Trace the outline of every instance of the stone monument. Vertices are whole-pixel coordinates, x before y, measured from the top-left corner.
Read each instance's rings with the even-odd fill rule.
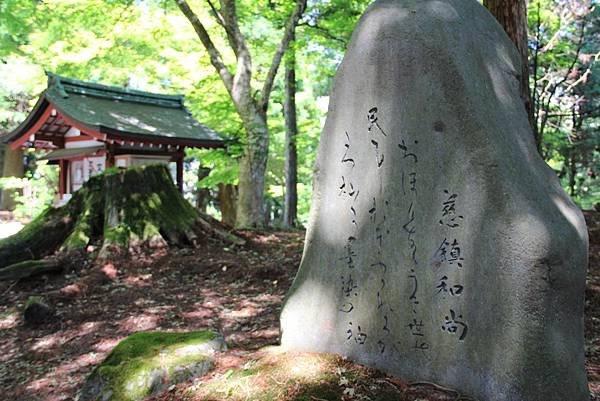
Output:
[[[583,401],[589,399],[584,362],[583,331],[584,288],[587,259],[587,231],[582,214],[563,191],[556,176],[537,153],[519,90],[519,54],[496,20],[476,0],[380,0],[371,5],[356,27],[345,57],[337,73],[315,168],[313,204],[301,267],[286,300],[281,318],[282,344],[285,348],[338,353],[411,380],[426,380],[448,386],[484,401]]]

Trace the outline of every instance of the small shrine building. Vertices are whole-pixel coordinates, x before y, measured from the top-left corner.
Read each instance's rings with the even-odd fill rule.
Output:
[[[224,147],[224,143],[219,134],[194,119],[184,105],[184,97],[180,95],[165,95],[103,85],[69,79],[53,74],[48,74],[48,87],[42,94],[27,118],[13,131],[0,138],[5,143],[13,149],[30,148],[48,151],[41,158],[59,166],[59,202],[67,200],[73,192],[79,189],[88,178],[110,167],[124,168],[155,163],[175,164],[175,179],[179,189],[183,191],[183,165],[185,147],[208,148]]]

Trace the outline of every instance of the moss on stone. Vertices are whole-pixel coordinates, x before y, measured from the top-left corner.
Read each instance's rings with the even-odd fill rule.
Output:
[[[215,347],[211,342],[217,339],[215,333],[208,331],[199,331],[184,333],[148,332],[135,333],[117,345],[102,364],[95,369],[88,380],[91,385],[84,389],[80,399],[87,400],[96,399],[90,396],[89,389],[95,389],[97,397],[109,395],[111,401],[131,401],[140,400],[162,389],[165,383],[176,383],[199,374],[204,374],[212,363],[210,356]]]
[[[174,350],[186,346],[203,344],[216,338],[215,333],[210,331],[198,331],[194,332],[177,333],[163,332],[143,332],[135,333],[119,343],[112,351],[101,366],[113,366],[118,365],[133,358],[138,358],[147,359],[155,356],[165,349],[170,350]]]

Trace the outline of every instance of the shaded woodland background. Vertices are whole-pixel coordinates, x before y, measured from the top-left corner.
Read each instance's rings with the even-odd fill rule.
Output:
[[[74,78],[151,91],[186,94],[187,106],[200,121],[228,137],[228,150],[189,150],[186,159],[186,196],[192,203],[229,223],[247,226],[302,226],[307,220],[311,195],[312,169],[333,77],[355,24],[370,2],[366,0],[240,0],[236,1],[162,0],[3,0],[0,4],[0,134],[9,131],[24,119],[46,84],[45,70]],[[597,0],[530,0],[527,6],[527,19],[521,14],[522,51],[528,53],[529,108],[540,153],[560,178],[566,190],[583,209],[592,209],[600,204],[600,96],[600,8]],[[15,209],[18,218],[31,218],[52,202],[58,176],[54,168],[37,161],[34,152],[11,152],[5,149],[0,152],[2,170],[3,180],[2,208]],[[519,28],[519,1],[486,1],[487,5],[509,30]],[[215,69],[215,51],[232,76],[245,77],[246,86],[233,89]],[[264,194],[259,180],[248,184],[248,152],[264,175]],[[269,131],[252,132],[244,119],[255,112],[264,118]],[[195,13],[211,43],[204,41],[185,13]],[[246,96],[255,107],[242,113],[234,104],[236,91],[238,100]]]

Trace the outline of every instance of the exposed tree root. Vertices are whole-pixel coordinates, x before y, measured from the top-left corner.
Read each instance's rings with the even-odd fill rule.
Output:
[[[58,272],[62,270],[63,266],[62,261],[55,259],[47,259],[43,260],[30,260],[17,263],[4,268],[0,269],[0,281],[11,280],[16,280],[53,272]]]
[[[245,240],[229,231],[221,224],[192,207],[178,191],[172,181],[166,166],[156,165],[114,172],[108,171],[87,181],[81,189],[75,193],[67,204],[59,208],[49,208],[20,232],[0,242],[0,278],[11,279],[18,278],[15,270],[26,266],[13,266],[19,262],[34,261],[59,251],[63,254],[82,250],[91,244],[100,244],[99,259],[104,260],[146,247],[181,246],[196,245],[201,237],[211,236],[236,245],[243,245]],[[28,265],[27,272],[38,272],[43,265],[49,270],[49,262],[40,261],[37,270]],[[22,275],[29,276],[24,268]]]

